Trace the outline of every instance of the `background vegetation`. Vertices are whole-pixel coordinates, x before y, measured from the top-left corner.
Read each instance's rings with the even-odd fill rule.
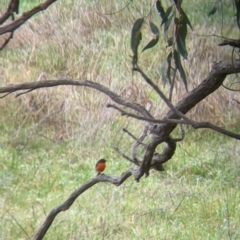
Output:
[[[14,95],[1,99],[0,140],[0,239],[27,239],[31,237],[51,209],[68,197],[71,192],[84,182],[95,175],[94,168],[96,160],[102,157],[108,159],[107,173],[120,175],[129,165],[114,152],[112,147],[120,146],[123,151],[128,152],[132,141],[122,133],[121,128],[127,127],[138,136],[143,124],[132,119],[122,117],[116,112],[104,106],[111,101],[102,94],[86,88],[74,87],[58,87],[51,89],[43,89],[14,98]],[[186,129],[186,139],[179,144],[173,159],[166,164],[166,171],[162,173],[152,172],[150,176],[139,183],[129,180],[119,188],[106,184],[99,184],[83,194],[69,210],[59,215],[47,234],[45,239],[240,239],[239,192],[240,175],[239,166],[239,145],[237,141],[209,131]],[[132,25],[136,19],[149,14],[154,1],[135,1],[125,10],[115,14],[110,14],[124,7],[129,1],[107,1],[68,0],[55,2],[47,11],[36,16],[14,33],[14,38],[8,46],[0,55],[0,66],[1,86],[21,82],[63,78],[84,78],[101,83],[127,98],[143,104],[152,103],[152,113],[156,116],[161,116],[167,109],[154,93],[136,74],[132,75],[131,64],[130,34]],[[231,49],[216,46],[220,39],[209,35],[216,34],[236,38],[238,33],[234,29],[234,11],[230,2],[222,19],[221,11],[213,17],[206,17],[212,6],[209,1],[195,1],[184,0],[183,5],[195,30],[188,35],[189,60],[183,62],[186,68],[190,90],[201,82],[210,70],[213,61],[231,58]],[[239,130],[239,106],[233,99],[239,100],[238,93],[229,92],[221,87],[189,113],[193,119],[208,120],[234,130]],[[160,44],[140,56],[140,64],[147,72],[167,93],[169,87],[161,81],[160,66],[168,51],[162,35]],[[180,81],[176,86],[173,102],[177,102],[186,93]],[[20,13],[42,1],[27,1],[21,0]],[[153,10],[150,16],[155,23],[160,23],[157,13]],[[4,11],[9,1],[5,0],[0,2],[0,12]],[[228,78],[225,84],[230,85],[234,79]]]

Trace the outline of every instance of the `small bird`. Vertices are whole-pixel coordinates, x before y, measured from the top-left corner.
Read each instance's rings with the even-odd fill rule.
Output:
[[[106,164],[106,160],[104,159],[100,159],[96,164],[95,169],[98,174],[97,173],[97,177],[102,172],[105,170]]]

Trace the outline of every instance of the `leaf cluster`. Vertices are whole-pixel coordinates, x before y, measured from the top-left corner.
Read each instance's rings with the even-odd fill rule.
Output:
[[[188,54],[186,44],[186,40],[188,28],[189,26],[192,31],[193,28],[189,19],[187,15],[183,9],[181,5],[182,1],[178,0],[174,0],[172,5],[168,6],[165,11],[165,9],[160,0],[157,0],[155,4],[156,4],[156,9],[159,15],[161,22],[159,23],[155,23],[149,20],[149,27],[154,37],[147,45],[143,47],[142,52],[149,49],[153,48],[159,41],[160,37],[160,31],[158,25],[161,28],[163,28],[164,38],[166,42],[166,47],[170,49],[166,59],[161,65],[162,76],[164,84],[166,84],[166,82],[170,83],[172,90],[175,83],[176,76],[176,72],[178,72],[184,84],[187,91],[187,81],[186,74],[184,68],[182,64],[182,59],[187,59]],[[133,67],[137,65],[138,61],[138,48],[142,39],[142,31],[141,31],[143,24],[146,20],[145,18],[140,18],[135,21],[132,28],[131,39],[131,47],[133,54]]]

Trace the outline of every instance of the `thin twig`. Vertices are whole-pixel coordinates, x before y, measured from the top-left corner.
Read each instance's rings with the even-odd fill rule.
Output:
[[[173,105],[163,93],[158,87],[156,84],[154,84],[152,80],[148,78],[146,74],[138,67],[137,68],[133,68],[133,71],[136,71],[140,73],[144,79],[156,92],[171,110],[181,118],[182,118],[187,122],[190,120],[181,112],[173,106]]]
[[[3,98],[9,95],[10,93],[11,95],[11,92],[7,92],[9,93],[2,95],[4,96],[0,96],[0,98]]]
[[[140,142],[143,142],[145,138],[147,135],[149,128],[149,122],[147,121],[144,122],[144,127],[142,132],[141,133],[139,137]],[[139,145],[140,145],[138,141],[136,141],[132,146],[132,150],[131,148],[132,154],[132,159],[135,161],[137,161],[137,149]],[[150,110],[152,106],[150,103],[147,103],[146,106],[146,110],[149,111],[150,111]],[[145,148],[146,150],[146,145]]]
[[[15,222],[20,228],[28,238],[29,239],[31,239],[27,232],[26,231],[17,220],[8,210],[7,212]]]
[[[228,90],[231,91],[236,91],[236,92],[240,91],[240,90],[234,89],[232,89],[222,84],[222,88],[223,87]]]
[[[127,130],[128,129],[123,128],[123,131],[129,135],[131,137],[137,142],[141,145],[145,147],[146,147],[146,144],[145,144],[140,140],[137,138],[131,133]]]
[[[0,47],[0,51],[8,44],[13,37],[14,32],[10,32],[12,33],[8,36]]]
[[[26,94],[34,90],[35,89],[30,89],[30,90],[20,93],[15,96],[16,98],[24,94]]]
[[[123,151],[119,151],[121,150],[115,147],[113,149],[121,156],[126,159],[126,160],[130,162],[139,166],[140,165],[137,161],[137,164],[136,163],[136,161],[133,160],[122,152]]]

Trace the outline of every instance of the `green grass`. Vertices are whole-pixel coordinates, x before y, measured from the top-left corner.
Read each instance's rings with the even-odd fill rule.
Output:
[[[205,239],[237,239],[239,235],[239,207],[238,200],[240,196],[239,187],[239,179],[238,146],[236,141],[205,131],[205,136],[209,141],[205,141],[199,133],[196,137],[196,132],[188,131],[185,141],[180,143],[172,160],[166,164],[166,171],[162,173],[152,171],[150,176],[137,183],[130,178],[121,186],[117,188],[109,184],[98,184],[80,196],[69,210],[58,215],[46,236],[46,239],[98,239],[102,237],[106,239]],[[77,143],[79,139],[63,141],[59,144],[51,142],[40,141],[36,139],[24,146],[13,147],[9,144],[3,142],[0,154],[1,160],[1,183],[0,194],[4,197],[1,202],[1,239],[10,239],[20,237],[25,239],[26,235],[22,229],[32,236],[35,230],[39,227],[45,216],[52,208],[67,199],[71,192],[90,178],[95,176],[94,167],[97,158],[104,155],[108,160],[108,166],[105,173],[119,175],[128,168],[129,164],[124,161],[106,145],[104,149],[99,136],[93,147]],[[118,123],[106,134],[106,138],[113,139],[119,128]],[[3,138],[7,138],[6,134]]]
[[[131,166],[111,148],[118,147],[129,156],[132,140],[120,130],[124,127],[130,129],[137,137],[142,129],[142,123],[122,116],[115,111],[105,107],[110,100],[102,94],[90,89],[81,87],[59,87],[48,89],[42,89],[14,98],[14,94],[1,99],[0,142],[0,239],[27,239],[32,237],[52,208],[66,200],[73,191],[95,175],[94,167],[97,160],[103,157],[108,160],[105,173],[119,175]],[[65,239],[195,239],[240,239],[239,201],[240,197],[239,184],[240,179],[239,162],[239,146],[238,142],[207,130],[194,130],[187,127],[185,140],[179,144],[174,156],[165,166],[166,171],[161,173],[152,171],[148,178],[144,178],[137,184],[131,177],[119,187],[104,183],[97,184],[79,197],[69,210],[58,215],[45,238],[50,240]],[[152,89],[147,86],[137,74],[132,75],[131,67],[130,34],[132,25],[137,18],[148,15],[151,5],[145,1],[135,1],[125,10],[117,14],[103,15],[120,9],[129,1],[58,1],[46,11],[34,17],[17,31],[7,48],[1,52],[0,59],[1,87],[9,84],[49,79],[56,79],[68,77],[89,79],[101,83],[126,98],[144,105],[151,102],[153,115],[160,118],[168,110]],[[194,35],[189,31],[188,42],[189,60],[184,62],[187,72],[190,90],[199,83],[208,75],[210,62],[232,58],[229,49],[217,47],[218,39]],[[219,125],[239,132],[238,105],[230,100],[238,97],[238,93],[230,93],[223,89],[219,90],[196,107],[188,116],[198,120],[210,120]],[[183,5],[195,29],[195,33],[202,35],[220,33],[222,27],[220,12],[210,19],[206,15],[213,6],[207,1],[202,2],[185,0]],[[168,94],[168,87],[163,88],[159,67],[168,52],[162,37],[161,42],[155,48],[140,54],[140,64],[151,78]],[[177,83],[173,102],[177,102],[185,93],[183,85]],[[38,1],[21,1],[20,11],[28,10]],[[142,47],[151,39],[147,30],[144,36]],[[231,24],[232,14],[228,7],[229,12],[224,21]],[[159,19],[154,12],[151,17],[156,24]],[[228,33],[230,24],[222,30]],[[172,135],[176,136],[180,133],[178,128]],[[234,37],[235,33],[231,32],[228,36]],[[164,7],[169,2],[163,1]]]

